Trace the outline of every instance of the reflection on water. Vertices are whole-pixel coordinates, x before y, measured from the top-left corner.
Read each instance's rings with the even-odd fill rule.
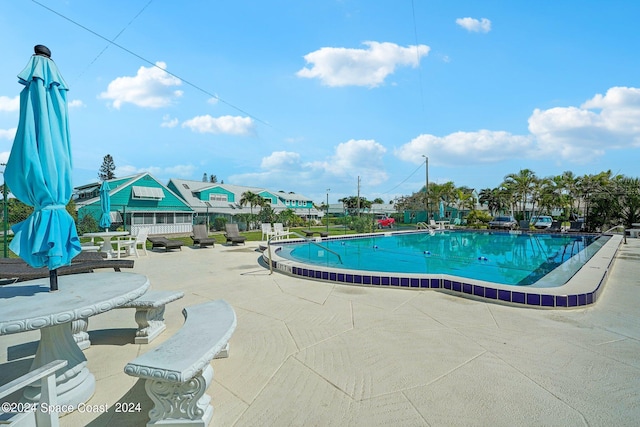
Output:
[[[501,232],[482,232],[448,231],[432,234],[425,232],[325,241],[320,244],[329,250],[310,244],[285,245],[279,255],[301,262],[337,268],[400,273],[444,274],[513,285],[530,285],[560,266],[564,266],[566,281],[599,249],[607,238],[603,237],[597,239],[593,236],[563,234],[512,234]],[[332,251],[341,255],[342,264],[338,258]]]

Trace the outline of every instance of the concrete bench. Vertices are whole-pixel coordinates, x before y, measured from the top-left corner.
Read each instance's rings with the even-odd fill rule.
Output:
[[[213,408],[210,403],[211,397],[205,394],[213,378],[213,369],[210,362],[227,344],[236,327],[236,316],[232,307],[225,300],[216,300],[182,309],[186,321],[178,332],[154,349],[140,356],[127,364],[124,370],[128,375],[145,379],[145,390],[155,405],[149,412],[150,420],[146,426],[161,425],[177,425],[182,426],[191,425],[208,426],[213,414]]]
[[[184,297],[184,292],[178,291],[152,291],[147,292],[138,298],[123,305],[117,308],[136,308],[135,319],[138,325],[138,330],[136,331],[135,344],[147,344],[154,340],[158,335],[166,329],[166,325],[164,322],[164,314],[166,304]],[[75,340],[79,347],[83,350],[90,346],[89,336],[87,332],[88,326],[88,319],[80,319],[72,322],[72,332]]]
[[[36,403],[18,402],[15,407],[22,409],[14,412],[4,412],[4,406],[0,411],[0,424],[18,425],[59,426],[58,414],[55,410],[58,404],[57,400],[56,385],[56,371],[68,365],[68,360],[55,360],[20,377],[0,387],[0,401],[11,394],[19,390],[36,382],[41,382],[41,392],[39,401],[37,403],[38,407],[43,406],[43,402],[47,404],[48,408],[53,408],[53,411],[48,411],[34,410]],[[8,409],[12,406],[10,403]]]
[[[138,329],[136,333],[135,344],[148,344],[167,328],[164,319],[165,305],[184,297],[184,292],[178,291],[152,291],[147,292],[140,297],[130,302],[118,307],[119,308],[136,308],[135,319],[138,325]]]

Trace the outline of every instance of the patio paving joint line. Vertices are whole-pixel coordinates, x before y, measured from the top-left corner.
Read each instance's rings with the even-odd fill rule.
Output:
[[[314,369],[312,368],[296,357],[294,355],[293,359],[300,363],[303,367],[307,369],[328,384],[337,390],[344,395],[353,402],[357,402],[362,401],[356,399],[347,392],[334,383]]]

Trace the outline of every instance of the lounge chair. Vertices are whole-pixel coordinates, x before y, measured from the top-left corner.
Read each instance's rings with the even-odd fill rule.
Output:
[[[584,223],[581,221],[571,221],[570,224],[570,226],[568,230],[570,232],[579,232],[583,231],[583,227]]]
[[[425,222],[419,222],[416,224],[416,228],[418,229],[422,229],[435,230],[439,228],[437,225],[434,225],[428,224]]]
[[[554,220],[551,225],[547,230],[547,231],[552,232],[561,232],[562,230],[560,221],[556,221]]]
[[[167,251],[174,249],[180,249],[185,244],[180,240],[168,239],[162,236],[158,236],[152,237],[150,236],[146,238],[152,243],[152,250],[155,248],[163,248]]]
[[[201,247],[211,246],[215,246],[215,238],[209,237],[207,227],[205,224],[197,224],[193,226],[193,232],[191,237],[195,245],[199,245]]]
[[[318,231],[314,231],[306,229],[301,231],[307,236],[305,237],[312,237],[316,234],[317,234],[321,237],[328,237],[329,235],[329,233],[328,232]]]
[[[231,242],[234,245],[238,243],[245,244],[246,237],[241,235],[240,235],[237,223],[225,223],[226,232],[225,234],[227,243]]]

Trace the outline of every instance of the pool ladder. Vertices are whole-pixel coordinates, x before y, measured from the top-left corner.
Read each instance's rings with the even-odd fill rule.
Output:
[[[288,233],[296,236],[333,254],[336,255],[340,264],[343,264],[340,254],[326,247],[319,244],[314,240],[296,232],[290,232]],[[270,274],[273,274],[273,269],[271,247],[271,243],[273,239],[280,240],[277,238],[282,236],[274,236],[269,239],[267,243],[268,249],[269,260]]]

